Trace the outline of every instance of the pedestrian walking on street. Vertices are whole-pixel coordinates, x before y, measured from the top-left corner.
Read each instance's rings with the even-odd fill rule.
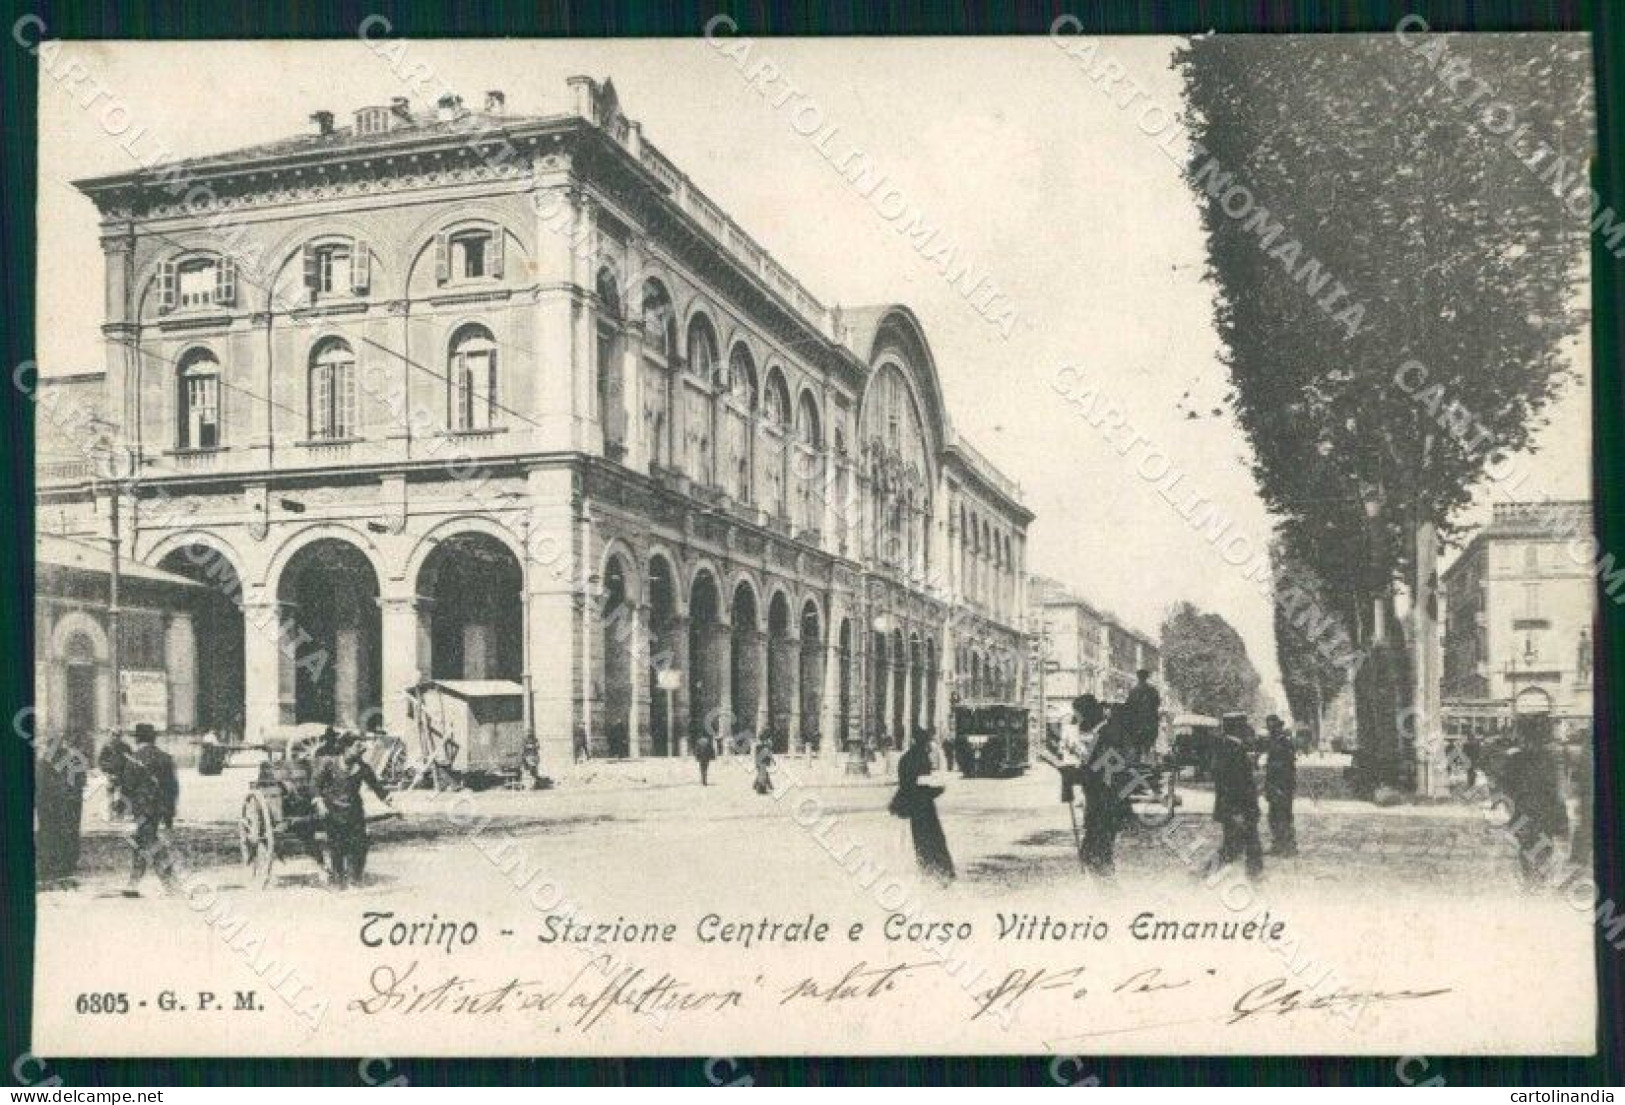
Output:
[[[754,762],[756,771],[753,788],[758,795],[772,794],[773,786],[770,770],[775,764],[772,743],[764,733],[756,739],[754,751]]]
[[[36,744],[35,771],[35,812],[37,820],[36,855],[36,878],[42,884],[70,878],[75,874],[80,855],[84,788],[90,762],[92,739],[89,733],[64,733],[47,736]]]
[[[129,758],[133,751],[120,732],[114,730],[97,754],[97,766],[102,775],[107,789],[108,817],[110,821],[123,819],[129,812],[123,780]]]
[[[353,733],[341,738],[317,759],[312,778],[317,813],[324,819],[329,853],[329,882],[337,889],[361,884],[369,846],[361,787],[366,786],[386,805],[392,804],[376,774],[363,757],[364,745]]]
[[[1559,842],[1565,842],[1569,835],[1569,819],[1561,788],[1561,766],[1551,740],[1551,719],[1548,715],[1526,714],[1515,717],[1514,746],[1503,766],[1502,790],[1510,806],[1510,829],[1517,843],[1520,874],[1525,889],[1536,890],[1550,871]]]
[[[1267,734],[1265,780],[1265,796],[1269,806],[1268,816],[1271,839],[1270,854],[1285,857],[1295,856],[1297,851],[1293,805],[1296,787],[1296,747],[1281,718],[1272,714],[1266,720]]]
[[[891,813],[909,820],[915,856],[922,872],[942,885],[950,883],[957,876],[935,803],[944,790],[942,786],[932,785],[929,780],[932,774],[931,742],[927,731],[917,730],[911,747],[898,761],[898,788],[891,802]]]
[[[140,723],[134,727],[134,748],[126,762],[124,781],[127,799],[137,825],[130,839],[132,847],[132,865],[124,896],[140,897],[139,886],[150,864],[168,893],[175,889],[170,836],[178,804],[179,784],[173,759],[156,744],[157,734],[152,724]]]
[[[1250,728],[1244,714],[1234,713],[1223,716],[1221,732],[1213,751],[1214,807],[1213,817],[1221,826],[1222,836],[1220,849],[1208,865],[1207,874],[1213,874],[1239,858],[1245,857],[1245,869],[1249,878],[1256,878],[1263,873],[1262,848],[1258,830],[1259,806]]]
[[[1078,726],[1084,800],[1083,863],[1094,874],[1109,878],[1115,873],[1115,841],[1120,828],[1126,800],[1121,792],[1125,781],[1124,771],[1129,759],[1131,737],[1126,727],[1127,715],[1108,716],[1106,709],[1094,696],[1085,694],[1074,701],[1074,715]]]
[[[701,733],[694,742],[694,756],[698,766],[702,785],[708,786],[708,773],[710,765],[715,757],[715,742],[709,733]]]

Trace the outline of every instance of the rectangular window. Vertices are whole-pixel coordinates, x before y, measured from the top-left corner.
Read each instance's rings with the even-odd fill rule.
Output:
[[[213,376],[190,377],[186,382],[188,419],[186,445],[198,449],[213,449],[219,446],[219,394],[218,379]]]
[[[323,295],[349,295],[352,291],[352,270],[350,249],[343,247],[328,247],[318,252],[317,291]]]
[[[495,388],[494,383],[495,360],[493,350],[462,351],[453,357],[453,376],[455,384],[453,395],[452,428],[458,430],[481,430],[491,428],[494,424]]]
[[[213,304],[216,287],[215,264],[210,261],[194,261],[181,266],[178,275],[179,306],[184,308]]]
[[[452,271],[457,279],[480,279],[487,275],[487,252],[488,236],[482,233],[458,236],[452,240]]]

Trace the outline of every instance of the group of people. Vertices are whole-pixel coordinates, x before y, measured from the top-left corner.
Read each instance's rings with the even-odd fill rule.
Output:
[[[1149,671],[1140,671],[1137,684],[1122,704],[1112,710],[1089,693],[1074,699],[1073,714],[1079,733],[1080,764],[1064,773],[1063,800],[1071,801],[1073,780],[1081,784],[1084,803],[1081,856],[1086,869],[1106,877],[1114,874],[1116,838],[1132,813],[1132,798],[1150,782],[1151,752],[1159,733],[1160,697],[1149,682]],[[1273,855],[1285,857],[1297,854],[1293,805],[1296,791],[1296,747],[1282,719],[1272,714],[1266,720],[1267,735],[1261,749],[1245,714],[1233,713],[1223,716],[1220,733],[1207,751],[1214,789],[1213,819],[1220,825],[1221,842],[1203,870],[1208,875],[1241,859],[1250,878],[1262,875],[1264,850],[1259,832],[1260,808],[1256,763],[1261,752],[1265,761],[1264,788]]]
[[[773,793],[771,771],[776,762],[772,742],[765,733],[757,736],[750,747],[755,773],[753,788],[758,795],[767,795]],[[691,750],[698,767],[702,786],[708,786],[710,766],[718,756],[718,742],[710,733],[701,732],[692,741]]]
[[[149,871],[156,875],[167,892],[175,889],[176,881],[170,836],[176,814],[180,789],[174,759],[158,746],[156,728],[143,722],[132,729],[133,745],[116,731],[97,754],[97,765],[106,780],[110,817],[128,816],[136,823],[128,839],[132,850],[130,869],[123,894],[128,897],[139,897],[141,884]],[[314,819],[302,833],[318,861],[322,859],[314,843],[313,829],[318,825],[326,832],[326,865],[330,882],[338,888],[360,882],[368,854],[368,839],[361,790],[367,786],[388,806],[391,799],[364,756],[365,744],[357,734],[341,733],[330,727],[321,736],[311,756],[311,794]]]

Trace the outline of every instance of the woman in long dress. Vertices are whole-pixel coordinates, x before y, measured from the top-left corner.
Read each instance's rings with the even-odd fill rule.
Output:
[[[898,791],[893,800],[894,808],[909,819],[915,853],[922,872],[944,885],[955,879],[955,870],[935,804],[936,799],[945,788],[920,782],[921,777],[931,774],[930,739],[924,731],[916,733],[913,744],[898,762]]]

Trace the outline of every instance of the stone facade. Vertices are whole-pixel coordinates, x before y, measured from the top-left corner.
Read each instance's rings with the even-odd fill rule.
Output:
[[[1491,523],[1476,534],[1440,578],[1444,602],[1442,694],[1448,711],[1507,710],[1521,695],[1563,717],[1591,718],[1596,575],[1590,553],[1590,503],[1583,502],[1496,504]]]
[[[241,610],[245,734],[303,720],[407,729],[403,691],[423,677],[521,680],[546,771],[581,755],[679,754],[702,725],[772,733],[782,746],[835,746],[868,732],[895,744],[914,726],[942,729],[951,695],[1023,687],[1026,511],[1017,488],[953,433],[921,322],[904,306],[825,308],[653,147],[621,111],[612,85],[573,77],[571,112],[534,118],[508,115],[498,94],[476,113],[448,96],[429,114],[401,101],[272,145],[78,183],[103,216],[107,356],[98,409],[121,428],[134,479],[118,499],[128,556],[219,587]],[[105,534],[113,500],[70,459],[42,468],[41,519],[63,533]]]

